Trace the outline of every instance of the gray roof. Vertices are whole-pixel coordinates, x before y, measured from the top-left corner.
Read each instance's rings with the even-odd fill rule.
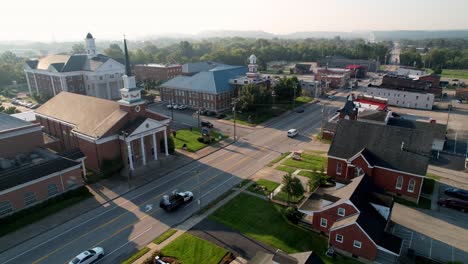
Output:
[[[243,66],[238,66],[222,65],[208,71],[200,72],[192,76],[178,76],[162,84],[161,86],[166,88],[170,88],[203,92],[210,93],[219,93],[231,90],[232,88],[229,84],[229,80],[236,77],[240,76],[245,75],[247,71],[247,67]]]
[[[422,175],[426,174],[428,163],[430,157],[432,145],[432,133],[426,131],[399,127],[347,120],[341,120],[338,124],[336,132],[329,151],[328,155],[345,159],[349,159],[359,152],[364,151],[365,157],[372,160],[368,161],[373,165],[415,174]]]
[[[111,58],[104,55],[99,54],[92,58],[90,58],[85,54],[76,54],[74,55],[49,55],[39,59],[35,60],[29,60],[25,62],[29,67],[33,69],[46,70],[50,71],[50,70],[54,69],[59,72],[89,71],[94,71]]]
[[[388,125],[407,128],[416,129],[426,131],[428,131],[432,133],[434,139],[439,139],[444,140],[446,135],[447,126],[444,124],[423,122],[411,120],[400,118],[390,118],[388,122]]]
[[[372,110],[368,110],[359,114],[358,120],[359,119],[363,119],[372,121],[385,122],[386,116],[387,118],[388,112],[386,111]]]
[[[220,65],[224,65],[222,63],[210,62],[202,61],[204,62],[193,62],[187,63],[182,65],[183,72],[186,73],[196,73],[210,70]]]
[[[7,130],[15,129],[29,126],[33,126],[34,124],[31,123],[15,117],[9,115],[4,113],[0,113],[0,132]]]

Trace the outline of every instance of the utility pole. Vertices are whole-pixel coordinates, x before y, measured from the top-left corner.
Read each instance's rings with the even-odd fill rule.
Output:
[[[198,124],[197,122],[198,125],[199,130],[200,128],[200,113],[201,109],[199,106],[198,111]]]
[[[234,120],[233,124],[234,128],[233,126],[234,132],[233,130],[234,134],[234,141],[236,141],[236,110],[237,100],[234,100],[233,112]]]
[[[321,113],[322,111],[321,125],[321,130],[320,134],[322,138],[323,136],[323,132],[324,120],[325,110],[325,106],[326,104],[324,102],[322,109]]]
[[[295,109],[295,105],[296,95],[297,84],[294,84],[293,91],[293,110]]]

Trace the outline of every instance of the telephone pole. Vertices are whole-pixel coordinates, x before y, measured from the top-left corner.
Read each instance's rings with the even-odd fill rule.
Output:
[[[233,100],[233,118],[234,116],[233,126],[234,132],[233,130],[234,136],[233,134],[234,138],[234,141],[236,141],[236,110],[237,100],[235,97]]]

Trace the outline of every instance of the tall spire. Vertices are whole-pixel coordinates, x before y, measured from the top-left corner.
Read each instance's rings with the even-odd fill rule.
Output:
[[[129,58],[127,46],[125,36],[124,37],[124,45],[125,61],[125,72],[127,76],[132,76],[131,73],[130,63]]]

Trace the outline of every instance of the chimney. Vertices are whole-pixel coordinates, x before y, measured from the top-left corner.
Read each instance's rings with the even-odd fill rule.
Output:
[[[401,146],[400,150],[401,149],[402,152],[404,148],[404,141],[402,141]]]

